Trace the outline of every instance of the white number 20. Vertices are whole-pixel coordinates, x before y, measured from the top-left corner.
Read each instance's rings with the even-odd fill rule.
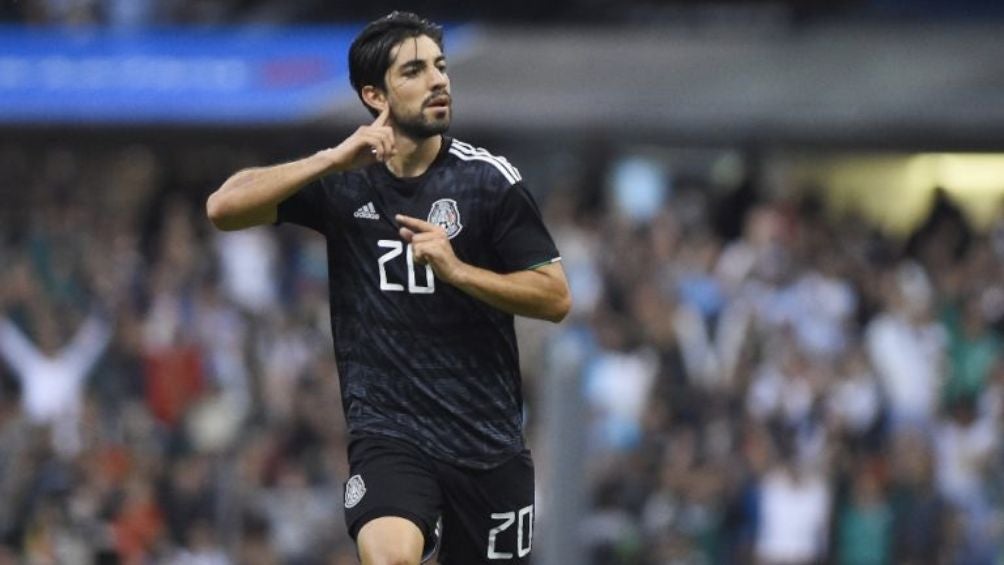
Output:
[[[389,282],[385,266],[387,262],[402,254],[403,242],[394,240],[379,240],[377,244],[382,248],[390,248],[388,252],[378,258],[378,262],[380,281],[380,290],[399,292],[406,290],[402,284]],[[406,263],[408,275],[408,292],[412,294],[431,294],[435,292],[435,280],[431,266],[426,263],[425,267],[425,284],[420,286],[417,282],[415,272],[412,246],[408,244],[406,255]]]
[[[517,512],[493,513],[491,516],[492,520],[502,521],[499,525],[490,530],[488,538],[487,559],[494,560],[513,559],[513,554],[509,552],[501,552],[496,549],[497,536],[511,527],[515,521],[517,525],[517,538],[516,549],[518,557],[522,558],[529,554],[532,546],[533,524],[533,504],[521,509]]]

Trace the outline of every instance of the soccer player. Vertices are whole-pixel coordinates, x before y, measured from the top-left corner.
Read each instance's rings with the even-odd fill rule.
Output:
[[[527,563],[531,547],[534,512],[533,466],[522,436],[521,381],[513,320],[514,314],[559,322],[572,304],[558,252],[517,169],[504,158],[445,135],[451,120],[452,102],[440,27],[409,13],[396,12],[369,24],[354,41],[349,52],[350,82],[375,119],[334,147],[290,163],[237,171],[207,200],[207,214],[218,228],[228,230],[286,221],[319,231],[327,239],[332,329],[345,417],[348,423],[350,476],[345,486],[345,520],[365,565],[417,564],[438,549],[441,563],[448,565]]]

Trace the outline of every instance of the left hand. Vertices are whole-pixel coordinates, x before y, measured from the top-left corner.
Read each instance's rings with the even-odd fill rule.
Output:
[[[399,233],[403,239],[413,247],[413,258],[416,263],[422,265],[427,264],[431,266],[436,277],[445,282],[453,284],[464,265],[456,256],[445,230],[441,227],[423,220],[401,214],[396,214],[395,219],[400,225]]]

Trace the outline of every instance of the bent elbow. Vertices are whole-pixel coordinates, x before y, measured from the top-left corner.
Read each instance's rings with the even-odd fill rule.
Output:
[[[226,215],[224,207],[220,200],[221,199],[218,191],[210,195],[206,202],[206,214],[211,223],[218,229],[223,230],[227,229]]]
[[[547,318],[547,320],[556,324],[562,322],[567,316],[571,310],[572,304],[571,296],[566,287],[565,291],[562,294],[555,302],[553,310]]]
[[[218,191],[209,196],[206,202],[206,215],[215,228],[222,231],[232,231],[240,229],[245,226],[240,225],[239,221],[228,207],[220,192]]]

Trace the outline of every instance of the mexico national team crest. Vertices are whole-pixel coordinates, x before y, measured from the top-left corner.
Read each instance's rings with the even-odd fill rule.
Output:
[[[444,229],[449,239],[455,237],[463,228],[457,203],[452,199],[445,198],[437,200],[433,203],[427,221]]]
[[[366,492],[365,484],[361,476],[357,474],[351,477],[345,484],[344,503],[345,508],[350,509],[356,506],[362,499]]]

